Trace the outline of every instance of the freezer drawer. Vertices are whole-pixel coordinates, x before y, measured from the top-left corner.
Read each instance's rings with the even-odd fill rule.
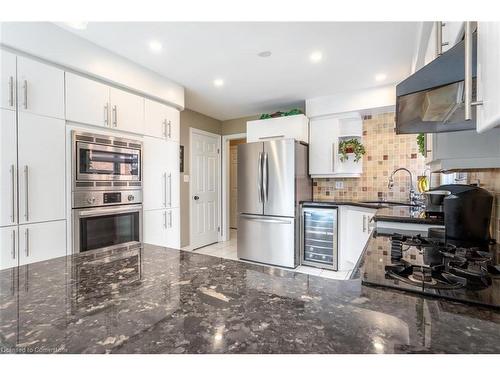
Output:
[[[338,269],[338,248],[337,215],[337,209],[313,208],[302,208],[301,213],[301,243],[300,247],[301,251],[301,264],[336,270]]]
[[[237,255],[239,259],[248,260],[273,265],[291,268],[297,267],[297,259],[295,247],[295,219],[291,218],[240,214],[238,222]]]

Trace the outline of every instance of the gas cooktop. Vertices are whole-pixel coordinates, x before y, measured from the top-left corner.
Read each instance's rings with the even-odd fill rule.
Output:
[[[366,254],[362,268],[362,282],[366,285],[377,285],[465,302],[491,306],[500,308],[500,251],[498,245],[466,246],[420,235],[405,235],[401,234],[381,235],[375,234],[371,241],[371,245]]]

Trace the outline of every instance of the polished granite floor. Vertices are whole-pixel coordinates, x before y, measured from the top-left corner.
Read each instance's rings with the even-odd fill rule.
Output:
[[[60,258],[0,272],[0,352],[57,353],[500,353],[500,312],[492,310],[389,290],[362,286],[360,280],[340,281],[189,252],[144,245],[144,247],[111,252],[99,251],[72,257]]]

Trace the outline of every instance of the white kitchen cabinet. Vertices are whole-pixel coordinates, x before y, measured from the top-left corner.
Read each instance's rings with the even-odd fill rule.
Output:
[[[333,116],[311,119],[310,126],[309,159],[309,173],[313,178],[358,177],[362,174],[362,160],[354,161],[354,156],[350,155],[347,161],[341,161],[338,150],[340,141],[352,138],[362,139],[362,118],[357,114],[348,114],[350,115]]]
[[[19,111],[62,119],[64,119],[64,72],[60,69],[39,62],[22,56],[17,56],[17,83],[18,105]]]
[[[172,209],[148,210],[144,212],[144,242],[150,244],[174,248],[180,248],[180,208],[174,208]]]
[[[87,78],[70,73],[66,73],[66,119],[69,121],[100,126],[110,126],[110,90],[109,86]]]
[[[144,193],[143,204],[145,210],[164,208],[170,208],[179,207],[180,199],[179,145],[175,142],[167,141],[155,138],[147,137],[144,140],[144,165],[143,169],[144,181]]]
[[[352,270],[358,261],[363,251],[370,236],[372,229],[370,222],[375,212],[373,209],[351,206],[341,206],[339,228],[340,232],[339,253],[339,270]]]
[[[16,108],[16,57],[14,54],[1,50],[0,51],[0,86],[1,84],[0,93],[0,108],[15,110]]]
[[[18,178],[19,184],[19,223],[28,223],[65,219],[65,121],[26,113],[19,113],[18,126],[18,166],[19,174]]]
[[[500,126],[500,28],[500,22],[478,22],[477,39],[477,100],[484,104],[477,106],[477,132],[482,133],[492,128]]]
[[[180,134],[180,114],[178,110],[158,102],[147,99],[145,99],[145,115],[144,134],[149,136],[171,140],[172,141],[179,142]]]
[[[41,261],[66,255],[66,220],[60,220],[33,224],[19,225],[19,264],[22,265]]]
[[[118,130],[142,134],[144,133],[144,98],[134,94],[118,89],[111,87],[110,90],[111,116],[111,127]]]
[[[165,214],[166,216],[166,239],[165,246],[172,248],[179,249],[180,247],[180,208],[174,208],[170,209],[167,209]]]
[[[0,270],[8,268],[17,266],[19,257],[19,249],[18,226],[16,225],[13,226],[0,228]]]
[[[247,124],[247,142],[257,142],[269,140],[284,139],[293,139],[307,143],[309,143],[309,120],[303,113],[298,115],[288,116],[260,120],[248,121]]]
[[[0,112],[1,117],[0,138],[0,227],[15,224],[17,223],[17,142],[16,119],[16,111],[1,109]]]

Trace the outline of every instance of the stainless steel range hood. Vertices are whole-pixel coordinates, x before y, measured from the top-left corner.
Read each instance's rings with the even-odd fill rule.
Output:
[[[396,134],[403,134],[450,132],[476,129],[475,109],[473,110],[471,120],[465,121],[464,89],[465,69],[465,41],[463,40],[396,86]],[[476,99],[476,66],[477,60],[476,55],[477,35],[472,33],[472,100]]]

